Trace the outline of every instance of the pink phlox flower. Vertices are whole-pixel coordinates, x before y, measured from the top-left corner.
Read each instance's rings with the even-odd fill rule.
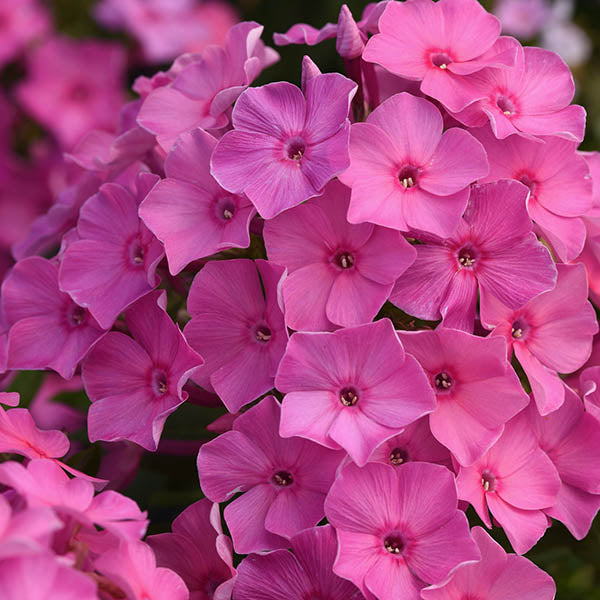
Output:
[[[279,600],[283,598],[291,600],[303,600],[307,598],[325,598],[329,600],[363,600],[364,596],[352,583],[335,575],[332,570],[338,547],[335,530],[329,525],[304,530],[292,537],[290,541],[292,552],[280,550],[264,554],[253,554],[247,557],[241,562],[234,590],[235,596],[249,600]]]
[[[496,0],[494,8],[494,12],[501,22],[503,32],[509,35],[513,35],[526,40],[531,38],[541,32],[550,19],[552,11],[548,0]]]
[[[285,33],[274,33],[273,38],[276,45],[283,46],[290,44],[304,44],[312,46],[316,45],[327,39],[336,38],[336,50],[345,60],[357,58],[362,54],[368,33],[378,33],[378,21],[389,0],[366,4],[361,20],[356,23],[346,3],[341,6],[337,24],[326,23],[320,30],[304,23],[296,23]]]
[[[95,568],[128,600],[188,600],[191,596],[182,578],[170,569],[156,566],[156,558],[151,548],[146,544],[140,541],[120,540],[119,544],[105,552],[95,561]]]
[[[421,367],[411,355],[406,354],[390,320],[383,319],[373,323],[339,330],[332,333],[296,333],[292,335],[276,376],[276,388],[284,394],[280,432],[283,437],[298,436],[309,439],[330,448],[343,448],[358,465],[365,465],[373,451],[382,441],[402,431],[405,426],[435,409],[434,396]]]
[[[457,494],[453,475],[445,467],[415,461],[395,468],[371,462],[362,469],[350,464],[343,469],[334,482],[325,502],[325,510],[328,520],[337,530],[339,549],[333,569],[336,574],[355,583],[367,597],[371,594],[381,600],[419,600],[421,588],[429,584],[443,582],[459,565],[480,559],[480,554],[469,534],[468,522],[463,512],[457,509]]]
[[[81,207],[77,228],[78,239],[69,244],[62,257],[59,274],[59,284],[62,290],[70,295],[74,301],[87,309],[103,328],[110,328],[120,313],[138,299],[152,291],[161,282],[155,271],[164,254],[162,245],[138,217],[138,200],[124,187],[115,183],[107,183]]]
[[[510,70],[486,69],[468,76],[468,85],[476,90],[472,93],[481,98],[453,116],[469,127],[480,127],[489,122],[495,136],[500,139],[516,134],[526,138],[535,140],[537,136],[556,136],[575,142],[581,142],[584,135],[586,115],[584,108],[578,105],[571,105],[575,90],[573,77],[566,63],[556,53],[537,47],[518,47],[515,66]],[[501,42],[508,47],[513,40],[507,38]]]
[[[168,155],[164,167],[166,176],[150,192],[141,204],[139,214],[146,225],[164,244],[171,274],[177,274],[190,262],[233,247],[247,248],[250,244],[249,223],[257,211],[245,195],[228,193],[210,175],[210,157],[218,141],[202,129],[195,129],[180,136]]]
[[[487,127],[472,131],[485,147],[490,165],[490,173],[482,182],[507,178],[519,181],[528,187],[530,192],[527,202],[528,213],[561,261],[569,261],[578,256],[582,249],[586,235],[586,228],[581,217],[588,214],[593,205],[592,184],[585,158],[576,153],[577,143],[558,137],[542,137],[544,144],[517,136],[511,136],[503,140],[498,140]]]
[[[51,28],[51,19],[43,3],[38,0],[23,0],[17,3],[13,3],[8,0],[1,0],[0,5],[0,21],[2,25],[2,34],[0,42],[0,67],[16,58],[37,38],[41,37],[49,32]]]
[[[288,340],[288,334],[282,310],[281,291],[282,280],[285,276],[285,268],[263,260],[237,259],[233,260],[209,262],[195,277],[188,297],[188,310],[192,318],[184,330],[190,345],[204,357],[205,363],[193,376],[194,381],[204,388],[217,393],[229,411],[233,413],[273,388],[275,375]]]
[[[600,152],[579,152],[584,159],[589,169],[589,175],[592,181],[592,207],[583,217],[584,231],[579,235],[585,238],[585,243],[581,252],[576,260],[584,264],[587,271],[591,299],[596,305],[600,305]]]
[[[546,514],[564,523],[572,534],[579,540],[584,538],[588,533],[593,520],[600,507],[600,446],[597,442],[600,438],[600,424],[592,415],[584,411],[584,406],[579,397],[569,388],[565,386],[565,400],[561,407],[549,415],[542,418],[532,402],[529,412],[532,426],[541,448],[548,456],[556,468],[561,480],[561,487],[555,504],[550,508],[545,510]]]
[[[542,415],[547,415],[560,407],[564,400],[565,388],[557,373],[570,373],[582,366],[590,356],[593,336],[598,332],[598,324],[593,307],[587,299],[588,291],[585,268],[582,264],[568,265],[559,265],[556,286],[534,298],[519,310],[513,311],[492,298],[482,309],[482,324],[493,331],[491,335],[505,337],[510,357],[512,350],[527,375],[537,407]]]
[[[234,8],[225,2],[215,1],[197,2],[193,0],[103,0],[94,9],[95,16],[103,24],[113,29],[125,29],[140,42],[146,62],[161,63],[169,60],[184,52],[201,52],[207,45],[224,43],[227,31],[238,21]]]
[[[600,366],[591,366],[582,371],[579,378],[579,383],[580,393],[583,398],[586,412],[593,416],[596,420],[600,422]]]
[[[432,434],[429,423],[429,417],[425,416],[406,426],[402,433],[395,435],[381,443],[370,456],[369,462],[376,462],[384,464],[390,464],[396,467],[407,462],[427,462],[442,465],[453,471],[451,455],[449,451],[444,445],[440,444]]]
[[[191,600],[203,600],[207,599],[222,600],[230,600],[236,571],[232,563],[232,550],[231,541],[222,531],[219,506],[205,498],[188,507],[173,521],[172,532],[149,536],[146,540],[154,552],[158,567],[168,567],[182,578],[190,592]]]
[[[337,73],[325,73],[306,79],[304,94],[295,86],[287,82],[278,82],[246,90],[237,101],[232,114],[233,130],[226,133],[218,143],[211,160],[211,171],[216,180],[226,189],[234,193],[245,193],[256,207],[263,218],[269,219],[309,198],[319,195],[327,182],[345,170],[349,166],[348,147],[349,128],[348,109],[358,86],[350,80]]]
[[[0,563],[8,558],[39,553],[50,546],[51,539],[54,533],[63,527],[63,523],[55,514],[51,508],[43,507],[14,509],[4,495],[0,494]]]
[[[0,585],[3,600],[46,600],[50,599],[71,600],[97,600],[98,596],[96,583],[87,575],[63,563],[50,553],[43,553],[38,555],[15,557],[0,562]]]
[[[28,71],[26,79],[17,86],[17,97],[26,110],[53,133],[64,148],[69,149],[88,131],[95,128],[113,130],[121,107],[124,102],[123,87],[126,59],[125,48],[118,44],[94,40],[77,41],[55,36],[33,50],[28,57]]]
[[[346,218],[350,199],[350,190],[335,180],[327,185],[322,195],[284,213],[265,223],[264,238],[269,260],[286,267],[289,273],[282,286],[287,326],[293,329],[321,331],[334,329],[338,326],[352,326],[372,321],[389,296],[394,283],[415,259],[416,253],[399,232],[367,223],[357,225],[349,224]]]
[[[200,127],[207,129],[220,129],[229,124],[227,111],[246,87],[256,79],[263,69],[277,61],[279,56],[277,52],[265,46],[260,39],[264,27],[252,22],[242,22],[230,29],[224,46],[209,46],[199,55],[191,55],[189,63],[179,71],[171,84],[159,87],[152,91],[144,101],[138,116],[138,122],[143,128],[157,136],[157,141],[164,150],[168,152],[179,135],[184,132]]]
[[[422,319],[436,320],[442,317],[444,326],[473,331],[479,289],[481,310],[485,311],[492,300],[498,299],[515,309],[520,308],[538,294],[552,288],[556,280],[556,270],[549,252],[537,239],[532,230],[532,224],[526,210],[527,188],[519,183],[503,180],[495,183],[478,185],[472,189],[470,202],[455,234],[445,239],[423,236],[425,243],[416,246],[417,260],[398,280],[390,296],[390,301],[406,312]]]
[[[7,320],[11,326],[8,338],[8,369],[42,369],[51,368],[67,379],[72,377],[78,364],[92,347],[106,332],[86,309],[78,305],[65,293],[60,291],[58,283],[58,268],[55,263],[40,257],[29,257],[18,262],[3,282],[1,299]]]
[[[117,173],[138,160],[143,160],[152,154],[156,144],[155,137],[137,124],[136,120],[142,101],[136,100],[125,105],[121,111],[121,123],[116,133],[99,130],[93,130],[85,134],[75,146],[71,152],[65,154],[65,158],[90,171],[109,174]]]
[[[19,394],[15,392],[0,392],[0,404],[8,406],[14,407],[18,406],[20,399]]]
[[[310,46],[314,46],[327,39],[339,37],[340,29],[343,30],[344,22],[348,16],[352,17],[347,5],[343,4],[341,8],[337,24],[327,23],[319,30],[307,24],[301,23],[294,24],[286,33],[275,33],[273,37],[275,44],[279,46],[283,46],[291,44],[305,44]],[[367,4],[363,11],[361,19],[356,24],[361,33],[366,38],[366,33],[375,33],[379,30],[377,24],[389,0],[387,0]]]
[[[21,240],[13,244],[12,252],[15,259],[20,260],[29,256],[54,252],[61,243],[62,236],[76,226],[81,207],[88,198],[97,192],[102,182],[98,174],[85,171],[61,191],[48,211],[34,220],[27,235]]]
[[[111,490],[105,491],[95,495],[92,483],[78,477],[72,479],[53,461],[46,459],[32,459],[26,467],[12,460],[0,464],[0,482],[13,489],[24,499],[28,508],[51,507],[64,523],[64,529],[56,533],[54,543],[59,553],[63,553],[69,550],[75,538],[93,545],[96,537],[100,540],[107,535],[130,539],[139,539],[144,535],[148,522],[146,518],[147,514],[141,511],[135,502],[129,498]],[[100,533],[97,526],[104,530]],[[75,523],[80,527],[72,527]]]
[[[92,482],[97,489],[102,489],[108,481],[89,476],[57,459],[65,456],[69,450],[70,443],[66,435],[61,431],[54,429],[39,429],[29,409],[23,408],[16,408],[6,411],[0,405],[0,453],[18,454],[30,459],[39,458],[47,458],[52,460],[70,474]]]
[[[155,291],[141,298],[126,311],[125,322],[133,337],[117,332],[110,332],[86,359],[82,367],[82,376],[86,391],[92,403],[88,415],[88,433],[91,441],[103,440],[107,441],[130,440],[151,451],[156,450],[167,417],[188,398],[183,386],[203,362],[203,358],[189,346],[181,331],[166,312],[166,294],[162,291]]]
[[[398,332],[406,351],[417,359],[424,370],[436,395],[437,407],[429,416],[429,423],[433,436],[451,451],[461,465],[470,465],[480,458],[501,436],[505,423],[527,406],[529,400],[512,368],[506,359],[506,344],[497,339],[477,337],[461,331],[445,328],[441,328],[434,331]]]
[[[461,466],[457,477],[458,497],[470,503],[487,527],[492,528],[488,510],[504,530],[515,552],[522,554],[531,549],[543,535],[549,525],[549,521],[544,511],[555,505],[561,486],[561,481],[556,468],[546,453],[540,448],[531,424],[528,411],[524,410],[507,423],[501,437],[486,454],[469,467]]]
[[[505,600],[509,598],[516,600],[554,600],[556,587],[551,577],[532,562],[524,557],[512,554],[506,554],[502,547],[490,537],[482,527],[474,527],[470,532],[478,546],[482,557],[480,562],[460,566],[454,573],[449,581],[423,589],[420,596],[425,600],[463,600],[468,599]]]
[[[315,526],[323,517],[323,503],[344,453],[330,450],[312,442],[298,438],[284,439],[279,436],[280,406],[273,396],[269,396],[236,419],[232,430],[201,446],[198,457],[198,471],[202,490],[207,497],[217,503],[232,499],[238,492],[242,493],[226,506],[224,514],[237,553],[249,553],[288,547],[289,538],[304,529]]]
[[[364,60],[377,63],[399,76],[421,82],[420,88],[423,93],[438,100],[453,112],[461,110],[482,96],[468,84],[466,76],[480,71],[486,67],[492,72],[501,74],[515,63],[517,41],[499,37],[501,26],[499,20],[488,12],[475,0],[443,0],[437,3],[426,0],[410,0],[400,3],[390,1],[379,21],[379,33],[369,40],[363,54]]]
[[[443,119],[438,109],[429,101],[402,92],[389,98],[375,109],[368,117],[365,123],[352,124],[350,139],[350,167],[340,175],[340,180],[353,190],[347,219],[352,223],[369,222],[402,231],[419,230],[445,237],[455,233],[468,202],[471,183],[490,172],[485,152],[479,142],[464,129],[454,128],[442,133]]]

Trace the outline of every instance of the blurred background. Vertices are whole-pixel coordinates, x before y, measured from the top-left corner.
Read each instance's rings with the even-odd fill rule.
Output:
[[[34,219],[48,210],[69,180],[61,155],[71,150],[85,132],[93,128],[112,131],[117,127],[120,107],[137,96],[130,89],[136,77],[167,69],[174,58],[184,52],[199,52],[210,43],[223,44],[228,28],[239,20],[254,20],[264,25],[263,41],[272,45],[272,35],[300,22],[322,27],[326,22],[336,22],[340,4],[337,0],[221,0],[0,0],[0,280],[14,261],[10,249],[24,240]],[[77,377],[67,384],[57,376],[38,372],[0,377],[0,388],[22,392],[22,405],[37,410],[40,426],[54,427],[54,420],[69,424],[71,436],[82,450],[71,457],[70,464],[100,477],[110,455],[119,468],[110,472],[122,490],[150,512],[151,533],[168,530],[175,515],[200,496],[194,459],[200,442],[210,436],[205,427],[222,413],[221,409],[185,404],[168,419],[163,437],[169,441],[155,454],[141,454],[133,444],[88,445],[84,417],[89,404]],[[559,53],[572,68],[577,88],[575,102],[584,105],[588,113],[587,133],[581,149],[600,150],[600,0],[481,0],[503,23],[504,33],[518,37],[525,44],[542,46]],[[574,540],[562,525],[555,523],[528,556],[557,580],[558,600],[600,600],[600,520],[582,543]],[[335,51],[335,40],[328,40],[315,47],[289,46],[278,48],[282,60],[263,73],[257,84],[280,80],[299,82],[302,55],[307,54],[325,71],[343,71],[343,65]],[[348,0],[348,5],[357,21],[367,2]],[[477,516],[470,510],[471,524],[479,524]],[[509,548],[498,529],[493,534]]]

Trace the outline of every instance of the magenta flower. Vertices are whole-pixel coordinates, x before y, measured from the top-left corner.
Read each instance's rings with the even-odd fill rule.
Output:
[[[288,335],[279,301],[279,288],[284,272],[283,268],[263,260],[242,260],[210,261],[194,279],[188,298],[188,310],[192,317],[184,330],[190,345],[203,356],[205,363],[193,376],[194,381],[207,390],[216,392],[231,413],[238,412],[241,407],[269,391],[274,387],[275,374],[288,340]]]
[[[0,67],[16,58],[32,41],[48,32],[52,26],[49,15],[43,4],[37,0],[23,0],[17,3],[3,2],[0,6],[0,21],[2,25],[2,34],[0,42]]]
[[[600,366],[590,366],[581,372],[579,379],[580,395],[583,395],[585,410],[599,422],[600,422]]]
[[[14,407],[18,406],[20,399],[19,394],[15,392],[0,392],[0,404],[8,406]]]
[[[370,456],[369,462],[376,462],[395,466],[414,461],[440,464],[452,470],[452,463],[450,451],[437,441],[432,435],[429,423],[429,417],[425,416],[406,426],[402,432],[386,440],[379,445]]]
[[[494,10],[496,16],[500,19],[504,33],[524,39],[529,39],[541,32],[552,16],[552,11],[548,0],[500,0],[495,3]]]
[[[125,598],[129,600],[188,600],[190,596],[185,584],[179,575],[167,568],[157,567],[154,554],[148,545],[140,541],[129,541],[121,540],[117,547],[112,547],[103,553],[95,562],[96,569],[110,581],[117,588],[118,594],[113,596]]]
[[[544,417],[540,416],[532,402],[529,412],[532,427],[542,450],[547,454],[557,470],[561,480],[561,486],[555,504],[544,511],[547,515],[564,523],[572,534],[579,540],[586,536],[593,520],[600,507],[600,446],[597,442],[600,438],[600,423],[590,414],[584,411],[584,407],[578,396],[565,385],[565,401],[556,411]]]
[[[236,194],[245,193],[265,219],[269,219],[309,198],[320,194],[325,184],[348,167],[349,105],[356,91],[356,84],[336,72],[311,77],[305,84],[305,95],[295,86],[284,81],[246,90],[237,101],[232,114],[233,131],[227,132],[219,142],[211,160],[211,172],[222,187]]]
[[[12,460],[0,464],[0,483],[10,487],[21,496],[29,508],[52,507],[64,524],[64,535],[56,534],[55,541],[58,546],[62,542],[68,550],[68,541],[77,537],[84,543],[97,544],[109,534],[122,539],[140,539],[144,534],[147,526],[146,513],[141,511],[134,501],[112,490],[105,491],[95,496],[92,483],[80,478],[70,479],[62,469],[53,461],[45,459],[33,459],[25,466]],[[101,527],[105,531],[99,532],[97,527]],[[78,524],[77,531],[73,529]]]
[[[500,181],[493,184],[480,185],[473,188],[469,205],[456,233],[447,239],[425,238],[426,244],[417,245],[417,260],[397,282],[390,296],[391,302],[410,314],[423,319],[444,319],[444,325],[473,332],[478,289],[480,293],[482,311],[495,298],[516,309],[521,307],[539,293],[551,289],[556,279],[556,270],[548,250],[540,243],[532,232],[532,225],[526,210],[527,189],[523,185],[509,181]]]
[[[17,88],[17,97],[26,110],[55,135],[63,147],[70,148],[91,128],[113,130],[117,122],[117,116],[124,99],[123,84],[126,56],[124,47],[112,43],[96,41],[77,41],[66,38],[51,38],[35,49],[28,58],[28,76]]]
[[[263,27],[254,22],[242,22],[230,29],[224,46],[208,46],[201,55],[184,56],[172,83],[154,89],[144,101],[139,113],[138,122],[146,130],[156,135],[157,142],[167,153],[180,134],[196,128],[217,129],[225,127],[229,122],[227,113],[232,104],[250,83],[256,79],[263,69],[277,61],[279,56],[275,50],[264,46],[260,38]]]
[[[468,83],[475,95],[481,98],[453,116],[469,127],[479,127],[489,122],[495,136],[501,140],[515,133],[530,138],[537,136],[556,136],[577,142],[582,142],[585,126],[585,110],[579,105],[570,105],[575,89],[572,75],[566,63],[556,53],[540,48],[518,46],[515,67],[509,70],[485,69],[469,76]],[[513,47],[511,38],[504,38],[502,44]]]
[[[173,532],[149,536],[146,541],[155,553],[157,566],[169,568],[182,578],[190,592],[192,600],[221,599],[230,598],[236,571],[232,564],[232,554],[231,541],[222,531],[219,507],[205,498],[187,507],[173,522],[172,528]]]
[[[351,225],[346,219],[351,192],[336,180],[326,186],[323,195],[290,210],[267,222],[264,229],[265,246],[270,260],[287,268],[289,274],[282,285],[286,322],[291,329],[321,331],[334,329],[338,326],[351,326],[371,322],[388,297],[396,280],[415,259],[416,253],[399,232],[370,224]]]
[[[469,467],[461,467],[456,481],[459,498],[470,503],[487,527],[492,528],[488,510],[492,513],[495,520],[504,530],[516,553],[522,554],[531,549],[542,536],[550,523],[543,510],[555,505],[561,485],[559,475],[551,460],[540,448],[530,422],[528,411],[523,411],[507,423],[501,437],[484,456]]]
[[[300,436],[331,448],[343,448],[358,465],[364,465],[377,445],[391,436],[400,433],[404,427],[435,408],[434,397],[421,368],[412,356],[406,355],[390,320],[384,319],[366,325],[338,330],[332,333],[296,333],[292,335],[276,376],[276,389],[286,394],[283,401],[280,432],[283,437]]]
[[[279,436],[280,406],[273,396],[268,396],[235,420],[232,430],[201,446],[198,458],[198,471],[202,490],[209,499],[219,503],[230,499],[238,492],[243,493],[226,506],[224,514],[237,553],[248,553],[287,547],[289,538],[304,529],[315,526],[323,517],[323,503],[343,454],[299,438],[283,439]]]
[[[425,99],[414,97],[406,92],[393,96],[377,107],[368,117],[366,122],[352,125],[350,139],[350,166],[339,178],[353,190],[347,219],[352,223],[369,222],[402,231],[421,230],[445,237],[454,233],[468,202],[470,184],[490,172],[485,153],[479,142],[463,129],[453,128],[443,133],[443,119],[438,109]]]
[[[46,507],[27,508],[23,507],[13,509],[6,496],[0,493],[0,562],[7,558],[39,553],[48,547],[54,533],[63,527],[63,523],[50,508]]]
[[[499,67],[491,70],[501,73],[514,64],[517,44],[513,43],[508,47],[498,42],[501,28],[499,20],[488,12],[475,0],[443,0],[437,3],[420,0],[409,0],[402,3],[390,1],[379,21],[379,32],[367,44],[363,57],[367,61],[378,63],[396,75],[412,80],[421,81],[421,91],[425,94],[439,100],[451,111],[458,111],[479,98],[465,83],[465,76],[487,67]]]
[[[479,560],[480,554],[469,534],[468,522],[463,512],[457,510],[457,496],[453,475],[445,467],[423,463],[409,463],[396,468],[371,462],[361,469],[352,464],[344,468],[333,484],[325,502],[325,509],[328,520],[337,530],[339,549],[333,570],[336,574],[353,582],[367,595],[373,594],[380,600],[420,600],[420,590],[427,584],[441,582],[462,563]]]
[[[506,422],[528,405],[529,400],[512,368],[506,359],[506,345],[495,339],[478,337],[456,330],[441,328],[434,331],[398,332],[407,352],[418,360],[427,375],[436,394],[437,407],[429,416],[429,422],[433,436],[451,451],[461,465],[469,465],[480,458],[501,436]]]
[[[338,547],[334,529],[329,525],[304,530],[292,537],[290,543],[293,553],[286,550],[279,550],[265,554],[254,554],[247,557],[241,562],[234,590],[235,597],[251,600],[280,600],[284,598],[291,600],[302,600],[306,598],[325,598],[329,600],[363,600],[363,595],[352,583],[335,575],[332,570]]]
[[[470,533],[477,544],[482,557],[480,562],[460,566],[454,573],[449,581],[423,589],[420,596],[425,600],[463,600],[467,598],[481,598],[487,600],[554,600],[556,587],[551,577],[526,558],[512,554],[506,554],[500,545],[493,540],[482,527],[474,527]]]
[[[29,257],[18,262],[3,282],[1,299],[7,320],[11,326],[8,338],[8,369],[40,369],[51,368],[67,379],[72,377],[78,364],[94,344],[106,333],[86,309],[74,303],[68,295],[59,290],[58,279],[58,268],[56,264],[40,257]]]
[[[593,336],[598,332],[598,325],[594,309],[587,299],[588,291],[585,268],[581,265],[559,265],[557,282],[554,288],[537,296],[517,311],[510,310],[497,301],[486,304],[482,309],[482,323],[489,328],[494,328],[491,336],[502,336],[506,339],[509,353],[514,349],[515,355],[528,377],[536,404],[541,414],[546,415],[559,408],[564,401],[564,385],[556,373],[570,373],[582,366],[590,356]]]
[[[166,294],[158,291],[149,294],[139,300],[126,311],[125,320],[133,339],[122,333],[111,331],[86,359],[82,367],[82,376],[86,391],[92,403],[88,415],[88,434],[91,441],[104,440],[109,441],[130,440],[151,451],[156,450],[166,418],[187,399],[187,393],[182,390],[184,384],[203,362],[202,357],[189,347],[183,335],[166,312]]]
[[[165,2],[161,0],[104,0],[97,4],[94,10],[96,18],[111,29],[124,29],[139,41],[146,61],[153,63],[161,63],[166,62],[185,52],[201,52],[206,46],[214,44],[220,45],[225,42],[227,31],[237,23],[237,16],[232,6],[221,1],[210,1],[199,3],[188,0]]]
[[[140,215],[143,221],[164,244],[171,273],[176,275],[190,262],[232,247],[248,247],[250,243],[249,224],[256,210],[244,195],[231,194],[219,186],[210,174],[209,165],[211,155],[217,142],[211,135],[200,129],[182,134],[165,161],[166,179],[161,180],[149,193],[140,206]]]
[[[68,438],[63,432],[56,430],[42,430],[37,427],[28,409],[22,408],[16,408],[5,411],[0,405],[0,453],[16,453],[31,459],[36,458],[58,458],[63,456],[68,452],[70,444]]]
[[[131,304],[154,289],[160,281],[155,271],[164,254],[162,246],[138,218],[138,202],[125,187],[115,183],[107,183],[82,206],[77,227],[78,238],[68,246],[62,258],[59,274],[59,283],[61,290],[66,292],[80,305],[86,308],[104,329],[110,328],[120,313]]]
[[[511,136],[502,141],[495,138],[487,126],[474,133],[486,149],[490,166],[490,173],[483,181],[493,181],[505,178],[515,179],[530,188],[530,195],[527,201],[527,211],[562,262],[572,260],[581,253],[586,236],[586,229],[582,218],[592,207],[592,182],[589,177],[589,170],[584,157],[576,153],[577,143],[557,137],[545,137],[541,143],[518,136]]]
[[[0,562],[0,585],[3,600],[47,600],[51,598],[63,600],[97,600],[97,585],[90,577],[58,560],[49,553],[43,554],[10,558]]]

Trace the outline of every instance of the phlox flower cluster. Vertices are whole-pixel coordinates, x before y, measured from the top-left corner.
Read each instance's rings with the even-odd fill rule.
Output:
[[[98,19],[134,33],[149,60],[175,59],[170,69],[135,80],[136,100],[124,105],[120,89],[108,82],[122,57],[82,45],[72,61],[106,61],[100,82],[90,67],[87,81],[48,83],[57,73],[46,65],[77,70],[61,57],[71,40],[47,39],[30,53],[31,74],[16,92],[24,105],[54,132],[65,150],[61,190],[15,244],[0,287],[0,391],[22,370],[49,371],[29,405],[14,392],[0,392],[0,595],[5,600],[553,600],[556,587],[550,576],[524,556],[557,520],[578,540],[585,538],[600,507],[600,348],[595,307],[600,299],[600,155],[577,150],[585,131],[585,108],[572,103],[575,90],[569,67],[556,53],[501,35],[501,22],[474,0],[388,0],[368,5],[358,20],[342,5],[338,22],[319,29],[301,23],[275,36],[275,44],[311,46],[333,38],[345,73],[323,73],[308,55],[298,67],[300,86],[284,81],[255,85],[280,55],[261,38],[263,26],[247,21],[202,35],[181,25],[199,11],[218,11],[217,3],[104,1],[97,6]],[[135,476],[144,452],[164,454],[197,453],[198,498],[175,518],[170,532],[147,534],[148,514],[121,492]],[[169,437],[169,416],[186,403],[219,417],[207,426],[201,416],[191,446]],[[98,449],[99,466],[92,475],[74,467],[88,440]],[[55,397],[80,390],[90,399],[85,413]],[[54,120],[55,103],[78,104],[70,120]],[[503,549],[494,539],[501,529],[509,542]]]

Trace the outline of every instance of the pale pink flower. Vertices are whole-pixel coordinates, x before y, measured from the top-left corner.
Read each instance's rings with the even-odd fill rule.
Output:
[[[352,124],[350,139],[350,167],[338,177],[353,190],[347,219],[352,223],[369,222],[402,231],[419,230],[446,237],[455,233],[469,198],[470,184],[488,174],[489,168],[485,152],[479,142],[463,129],[453,128],[443,133],[443,120],[439,110],[430,102],[403,92],[391,97],[376,108],[368,117],[365,123]]]

